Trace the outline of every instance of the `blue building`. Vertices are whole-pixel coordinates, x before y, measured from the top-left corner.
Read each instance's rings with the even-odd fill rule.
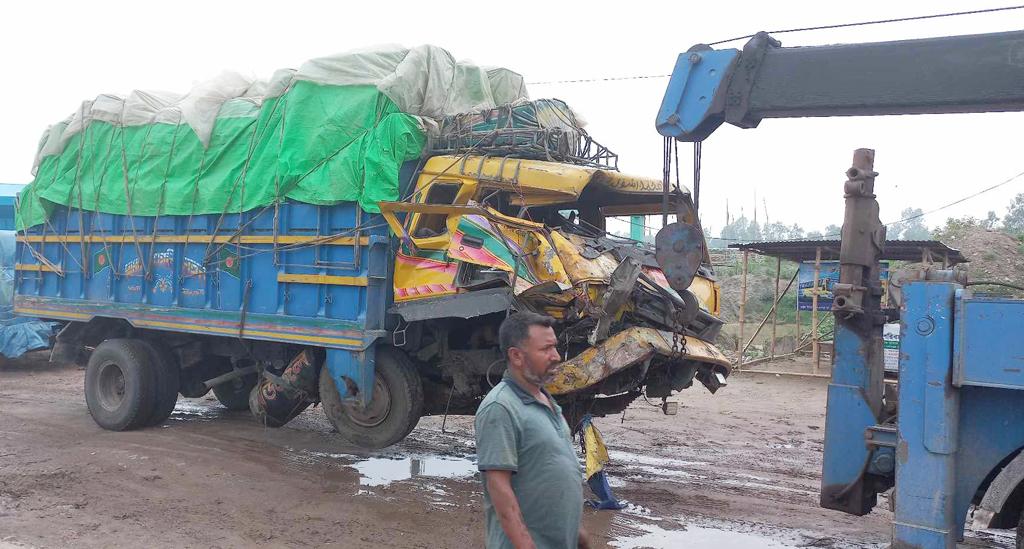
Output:
[[[16,195],[27,185],[23,184],[4,183],[0,183],[0,230],[15,230],[15,201]]]

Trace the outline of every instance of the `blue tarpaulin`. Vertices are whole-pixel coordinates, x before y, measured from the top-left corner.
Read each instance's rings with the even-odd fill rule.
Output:
[[[29,351],[48,348],[56,324],[26,317],[15,317],[13,310],[13,303],[15,284],[15,259],[16,235],[15,231],[0,231],[0,354],[7,358],[16,358]]]

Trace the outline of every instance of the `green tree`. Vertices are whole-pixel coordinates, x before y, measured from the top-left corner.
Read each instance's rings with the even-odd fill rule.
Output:
[[[900,217],[900,221],[890,224],[887,228],[887,240],[924,240],[930,238],[930,231],[924,224],[923,209],[909,207],[902,210]]]
[[[942,241],[956,240],[963,237],[968,229],[981,226],[978,220],[972,216],[965,216],[960,218],[948,218],[943,226],[936,228],[932,233],[932,238]]]
[[[764,239],[759,224],[748,219],[742,215],[723,227],[721,234],[721,238],[726,240],[735,241],[758,241]]]
[[[763,236],[765,240],[773,241],[774,240],[784,240],[789,238],[789,227],[780,222],[776,221],[776,222],[765,225],[763,229]]]
[[[1003,228],[1007,231],[1016,235],[1020,235],[1024,234],[1024,193],[1020,193],[1015,196],[1013,201],[1007,209],[1007,212],[1003,218]]]

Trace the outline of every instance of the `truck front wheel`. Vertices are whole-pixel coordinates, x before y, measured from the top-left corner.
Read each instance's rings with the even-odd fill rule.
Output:
[[[384,347],[377,349],[375,361],[375,379],[372,398],[368,406],[364,407],[355,402],[343,402],[328,368],[323,366],[320,374],[319,391],[325,414],[343,438],[363,448],[376,449],[387,447],[404,439],[417,424],[423,410],[423,394],[422,383],[415,367],[404,354],[397,350]]]
[[[133,339],[109,339],[100,344],[92,354],[86,368],[85,383],[85,396],[88,409],[95,422],[104,429],[120,431],[145,427],[152,417],[157,403],[157,375],[152,360],[152,350],[145,342]]]

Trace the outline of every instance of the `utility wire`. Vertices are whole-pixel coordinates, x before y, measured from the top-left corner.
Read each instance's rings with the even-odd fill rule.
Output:
[[[827,25],[767,31],[770,34],[779,34],[808,31],[823,30],[903,22],[961,16],[1016,10],[1024,9],[1024,5],[1010,6],[964,11],[906,17]],[[707,44],[712,46],[737,40],[752,38],[755,34],[748,34],[714,42]]]
[[[630,76],[608,77],[581,79],[547,81],[527,82],[528,85],[543,85],[552,84],[575,83],[603,82],[608,81],[638,80],[649,79],[659,79],[671,77],[671,74],[666,74],[662,75],[642,75]]]
[[[991,13],[1024,9],[1024,5],[1009,6],[965,11],[934,14],[866,21],[786,29],[765,31],[773,35],[799,32],[823,30],[904,22]],[[604,77],[566,80],[527,82],[528,85],[571,84],[580,83],[657,79],[669,78],[672,74],[662,74],[660,75],[643,75]],[[709,43],[708,46],[714,46],[733,41],[752,38],[756,34],[747,34]]]

